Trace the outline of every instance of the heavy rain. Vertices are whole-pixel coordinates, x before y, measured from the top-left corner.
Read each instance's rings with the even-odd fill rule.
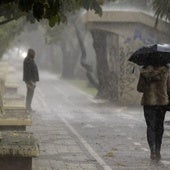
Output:
[[[168,107],[170,95],[170,77],[169,73],[170,53],[170,0],[164,0],[72,0],[7,0],[1,0],[0,5],[0,166],[0,170],[170,170],[170,116]]]

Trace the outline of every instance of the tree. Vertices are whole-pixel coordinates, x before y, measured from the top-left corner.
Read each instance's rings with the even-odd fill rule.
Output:
[[[51,44],[55,44],[61,48],[63,54],[62,59],[62,70],[61,74],[62,78],[75,78],[76,74],[76,68],[78,65],[79,60],[81,62],[80,63],[85,72],[86,75],[90,83],[90,84],[94,85],[94,87],[98,88],[98,82],[96,78],[95,73],[94,65],[88,61],[89,57],[90,57],[85,46],[84,41],[85,36],[87,36],[87,31],[88,31],[82,21],[82,17],[80,17],[82,12],[80,11],[73,14],[75,15],[70,15],[68,18],[67,27],[65,27],[65,24],[60,24],[60,26],[55,27],[51,29],[50,28],[43,25],[46,29],[47,31],[45,35],[46,36],[48,40],[47,42]],[[82,73],[78,72],[80,73],[79,75]],[[89,34],[90,36],[90,31]]]
[[[0,4],[0,25],[2,25],[17,19],[24,15],[24,13],[20,10],[17,8],[17,4],[11,3],[8,1],[1,1]]]
[[[11,41],[14,39],[15,35],[19,35],[17,34],[20,33],[23,29],[23,25],[25,24],[25,20],[23,20],[22,18],[20,19],[16,22],[16,21],[9,22],[8,24],[1,25],[0,28],[0,45],[1,43],[0,50],[0,57],[2,57],[2,55],[4,52],[9,46]]]
[[[43,19],[47,19],[51,28],[56,24],[66,23],[67,21],[68,14],[77,12],[81,8],[88,10],[94,10],[96,14],[102,15],[102,10],[100,5],[107,1],[105,0],[1,0],[0,5],[0,14],[2,23],[6,23],[13,19],[17,19],[23,16],[27,16],[25,17],[32,22],[35,20],[39,21]],[[117,93],[115,96],[114,85],[116,88],[116,75],[113,80],[114,72],[110,72],[106,57],[106,53],[105,48],[100,48],[98,42],[94,42],[94,46],[98,53],[96,57],[97,62],[98,74],[98,82],[94,81],[94,85],[96,82],[96,86],[99,90],[98,96],[101,97],[115,99],[117,98]],[[155,14],[158,18],[163,18],[169,21],[170,19],[170,0],[153,0],[153,6],[155,10]],[[82,52],[81,64],[87,71],[87,77],[92,78],[90,74],[91,72],[89,65],[85,61],[84,63],[86,57],[86,53],[84,49],[84,45],[82,43],[81,36],[77,29],[77,37],[79,41]],[[100,32],[92,35],[96,39],[103,41],[103,47],[104,47],[106,40],[102,38],[104,34]],[[7,20],[2,21],[3,18]]]
[[[113,0],[1,0],[0,3],[0,17],[3,17],[2,16],[6,18],[5,20],[0,22],[0,24],[3,24],[12,20],[17,19],[23,16],[27,16],[25,17],[32,22],[33,22],[35,18],[38,22],[42,19],[46,19],[50,22],[49,23],[50,26],[54,26],[56,23],[59,24],[67,21],[67,14],[70,13],[74,12],[80,9],[81,8],[83,8],[87,10],[94,10],[96,14],[102,15],[102,9],[100,5],[106,2],[111,1],[115,1]],[[153,0],[153,5],[157,18],[164,18],[168,20],[170,20],[170,1],[168,0]]]
[[[87,64],[87,56],[85,46],[83,42],[83,40],[81,36],[80,30],[78,28],[74,22],[74,24],[75,32],[78,40],[82,55],[81,53],[81,65],[86,71],[86,75],[90,83],[98,90],[99,90],[99,84],[95,77],[93,76],[94,74],[94,72],[92,68],[92,64],[91,66],[88,62]]]
[[[66,22],[68,13],[73,13],[80,9],[81,8],[83,8],[87,10],[94,10],[97,14],[101,15],[102,14],[102,10],[100,5],[104,3],[107,0],[55,0],[29,0],[31,1],[25,0],[7,0],[9,1],[1,0],[0,5],[1,9],[0,16],[4,16],[7,20],[1,22],[1,24],[3,24],[8,22],[14,19],[17,19],[22,16],[26,16],[28,20],[32,21],[33,22],[35,18],[38,22],[42,19],[47,19],[49,22],[49,24],[52,28],[56,23],[58,24]],[[90,76],[89,68],[88,70],[86,66],[85,68],[85,61],[83,58],[82,66],[87,70],[87,75],[91,80],[93,76]]]
[[[157,17],[155,26],[156,25],[157,25],[158,20],[159,18],[163,18],[168,21],[170,21],[170,0],[153,0],[153,8],[155,12],[156,17]]]
[[[67,14],[69,13],[76,12],[74,11],[81,9],[79,8],[83,8],[87,10],[94,10],[97,14],[101,15],[102,14],[102,10],[100,5],[105,1],[103,0],[1,0],[0,3],[0,16],[3,16],[7,19],[0,23],[5,23],[11,20],[16,19],[17,19],[22,16],[26,16],[28,20],[34,21],[32,20],[37,19],[35,20],[39,21],[42,19],[46,19],[50,22],[49,23],[50,26],[54,26],[56,23],[59,24],[67,21]]]

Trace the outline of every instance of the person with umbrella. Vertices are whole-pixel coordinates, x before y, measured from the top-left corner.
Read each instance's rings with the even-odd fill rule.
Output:
[[[139,80],[137,86],[137,91],[143,93],[142,99],[141,101],[141,105],[143,105],[145,121],[146,121],[147,129],[147,139],[150,150],[150,156],[151,160],[154,160],[159,161],[161,158],[161,153],[160,155],[163,134],[164,130],[164,120],[166,112],[166,108],[169,103],[170,93],[170,81],[169,68],[167,64],[168,63],[170,62],[170,55],[168,58],[169,53],[166,45],[164,50],[164,46],[160,45],[155,45],[153,51],[153,46],[149,47],[147,47],[147,50],[142,53],[142,52],[137,51],[133,54],[129,60],[143,66],[143,67],[140,72],[140,75]],[[170,47],[169,50],[170,52]],[[136,54],[136,59],[135,57]]]

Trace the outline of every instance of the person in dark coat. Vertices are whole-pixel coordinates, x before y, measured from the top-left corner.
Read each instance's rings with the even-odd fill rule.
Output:
[[[34,92],[36,86],[36,82],[39,81],[39,77],[38,68],[34,60],[35,56],[35,51],[32,49],[28,49],[28,52],[26,58],[24,59],[23,66],[23,80],[26,84],[27,91],[26,96],[26,108],[27,110],[32,112],[33,111],[31,107],[32,100]]]
[[[143,104],[144,111],[144,115],[147,127],[147,139],[150,149],[150,156],[151,160],[154,160],[159,161],[161,158],[161,153],[160,155],[162,140],[164,129],[164,120],[166,111],[166,107],[169,102],[170,90],[170,82],[169,67],[166,65],[150,65],[143,67],[141,70],[137,88],[138,91],[143,93],[141,104],[142,106]]]

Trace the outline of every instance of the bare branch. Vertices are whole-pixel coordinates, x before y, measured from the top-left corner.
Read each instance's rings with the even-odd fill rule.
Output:
[[[11,18],[0,22],[0,25],[6,24],[14,20],[15,20],[15,18]]]

